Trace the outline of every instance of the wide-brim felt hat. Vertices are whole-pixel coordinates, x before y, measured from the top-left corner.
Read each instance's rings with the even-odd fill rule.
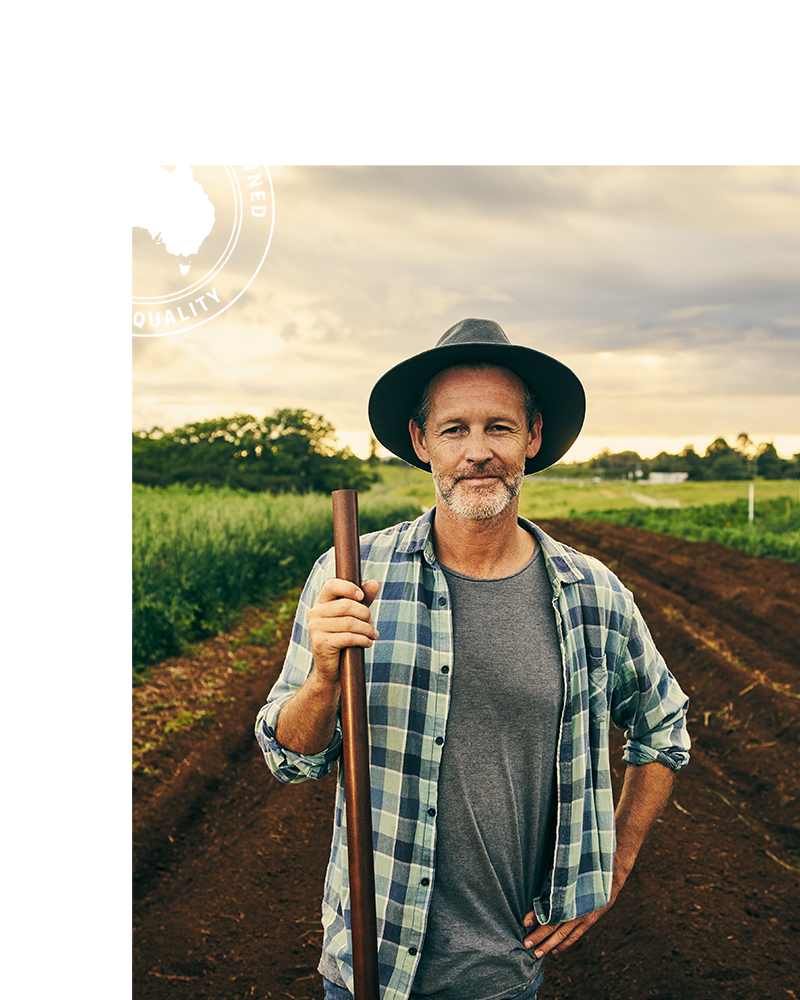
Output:
[[[430,472],[430,465],[421,461],[414,450],[409,431],[410,414],[422,387],[439,372],[454,365],[481,362],[502,366],[517,374],[534,393],[541,409],[543,425],[541,447],[534,458],[526,460],[525,475],[541,471],[558,461],[571,447],[580,432],[585,416],[585,394],[581,382],[567,366],[546,354],[524,346],[511,344],[503,329],[493,320],[465,319],[448,329],[434,347],[398,364],[381,377],[372,390],[369,402],[369,418],[374,435],[385,448],[412,466]]]

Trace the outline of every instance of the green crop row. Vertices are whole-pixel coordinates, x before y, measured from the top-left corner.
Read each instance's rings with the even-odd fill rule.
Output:
[[[713,541],[749,554],[792,562],[800,562],[800,504],[784,496],[755,502],[753,523],[749,522],[748,500],[742,498],[734,502],[676,509],[658,508],[573,512],[570,516],[588,520],[599,520],[682,537],[690,540]]]
[[[303,582],[318,556],[333,544],[331,498],[323,495],[271,495],[220,488],[173,486],[162,488],[133,485],[133,675],[165,657],[183,652],[188,644],[226,629],[246,605],[260,605]],[[419,516],[419,503],[364,494],[360,496],[360,530],[362,534]]]

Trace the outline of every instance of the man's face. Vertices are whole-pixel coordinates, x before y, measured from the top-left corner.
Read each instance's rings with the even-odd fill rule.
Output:
[[[421,460],[430,463],[438,497],[456,514],[468,519],[483,520],[497,517],[518,496],[522,483],[526,458],[535,456],[541,444],[541,417],[537,417],[531,432],[527,429],[521,380],[506,368],[494,367],[473,371],[458,367],[448,369],[436,376],[431,386],[431,407],[424,436],[414,422],[409,423],[414,449]]]

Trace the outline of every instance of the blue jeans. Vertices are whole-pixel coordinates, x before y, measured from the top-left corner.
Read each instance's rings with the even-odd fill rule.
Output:
[[[323,984],[325,989],[324,1000],[354,1000],[352,994],[345,988],[333,983],[323,976]],[[541,967],[539,973],[535,980],[520,993],[510,1000],[537,1000],[538,991],[542,984],[543,980],[543,971]]]

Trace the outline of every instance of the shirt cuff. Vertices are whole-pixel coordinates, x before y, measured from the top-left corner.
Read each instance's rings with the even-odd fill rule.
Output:
[[[664,750],[658,750],[637,741],[629,741],[624,748],[623,757],[626,763],[633,765],[642,765],[657,762],[677,772],[685,767],[689,762],[690,754],[685,750],[674,748]]]
[[[335,733],[328,747],[316,754],[304,754],[293,751],[285,747],[278,741],[275,729],[282,702],[270,705],[262,718],[259,736],[259,741],[275,775],[283,780],[292,780],[291,776],[295,777],[301,775],[306,778],[321,778],[330,772],[341,753],[343,739],[340,724],[337,720]]]

